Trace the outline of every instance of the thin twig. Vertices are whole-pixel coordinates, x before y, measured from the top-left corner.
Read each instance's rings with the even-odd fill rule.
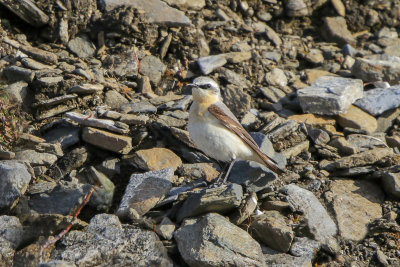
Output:
[[[73,218],[68,226],[53,239],[52,240],[48,240],[45,244],[41,246],[40,251],[40,258],[42,255],[43,250],[49,246],[54,244],[58,241],[65,235],[69,232],[77,218],[83,208],[89,201],[95,189],[96,188],[92,187],[91,188],[89,192],[86,196],[83,202],[75,213],[74,212]]]

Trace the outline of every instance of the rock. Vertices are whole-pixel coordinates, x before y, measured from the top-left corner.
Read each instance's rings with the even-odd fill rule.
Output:
[[[317,79],[312,86],[302,89],[297,91],[298,98],[303,112],[324,115],[335,115],[347,112],[352,103],[363,96],[363,84],[361,80],[350,79],[346,78],[328,76],[324,76]]]
[[[266,253],[264,254],[266,266],[285,266],[308,267],[312,266],[312,264],[311,260],[307,257],[300,257],[292,256],[288,254],[284,253],[282,253],[276,254],[278,253],[274,251],[270,254]]]
[[[113,109],[118,109],[124,104],[128,103],[129,101],[122,95],[115,90],[110,90],[105,93],[105,104]]]
[[[28,98],[27,100],[29,90],[28,85],[29,84],[23,81],[19,81],[21,82],[16,82],[9,85],[5,88],[5,92],[12,103],[16,103],[21,105],[25,104],[26,106]]]
[[[308,134],[309,136],[315,144],[320,145],[322,145],[328,143],[330,140],[329,134],[325,131],[320,129],[314,129],[312,128],[308,130]]]
[[[35,47],[23,45],[22,44],[19,48],[21,51],[34,59],[47,64],[57,64],[58,60],[58,56],[55,54],[51,52],[40,49]]]
[[[64,96],[55,97],[53,98],[40,101],[37,102],[32,105],[32,107],[48,107],[52,106],[69,101],[70,100],[77,98],[78,96],[74,94],[73,94],[62,95]]]
[[[53,129],[47,132],[44,136],[47,142],[52,143],[60,143],[62,147],[62,149],[65,149],[78,143],[80,140],[79,134],[80,130],[78,127],[68,126],[63,126],[65,127],[61,127]]]
[[[345,7],[341,0],[332,0],[330,1],[338,14],[339,15],[343,17],[345,17],[346,13],[345,11],[346,11]]]
[[[202,57],[197,60],[197,64],[198,64],[200,69],[204,75],[207,75],[214,71],[216,69],[220,67],[221,67],[227,63],[227,60],[225,56],[223,55],[214,55],[210,56]]]
[[[37,266],[40,267],[76,267],[76,265],[75,264],[60,260],[52,260],[47,262],[42,262]]]
[[[178,212],[177,217],[177,221],[179,222],[188,217],[194,217],[205,213],[212,212],[224,213],[232,210],[240,205],[243,195],[242,187],[237,184],[230,184],[229,185],[225,185],[216,188],[204,189],[197,193],[191,195],[187,198]]]
[[[83,231],[72,231],[61,240],[59,245],[52,253],[51,259],[62,260],[75,264],[78,266],[87,265],[100,266],[98,265],[111,266],[118,262],[127,266],[147,266],[151,265],[172,267],[173,265],[171,260],[168,256],[165,248],[155,233],[151,231],[143,230],[137,227],[130,225],[122,225],[117,216],[109,214],[98,214],[92,218],[88,227]]]
[[[5,68],[4,68],[3,72],[8,81],[13,82],[24,81],[30,83],[32,82],[35,76],[35,72],[29,69],[24,68],[16,66],[10,66]]]
[[[400,136],[396,135],[392,135],[394,136],[386,136],[386,141],[389,147],[393,148],[397,148],[400,149]]]
[[[381,176],[381,177],[383,188],[386,194],[393,198],[400,199],[400,173],[397,173],[383,172]]]
[[[288,82],[287,78],[283,70],[282,70],[278,68],[274,68],[273,70],[265,75],[266,82],[271,85],[274,86],[278,86],[276,87],[282,88],[286,86]]]
[[[325,244],[329,238],[333,236],[337,233],[337,227],[333,220],[330,217],[326,210],[312,192],[301,188],[293,184],[284,186],[281,190],[287,195],[287,199],[293,211],[299,211],[303,213],[305,221],[312,238]]]
[[[130,78],[137,77],[139,68],[138,63],[136,59],[136,52],[132,49],[130,50],[108,56],[103,62],[103,67],[109,70],[109,72],[118,77]]]
[[[55,144],[47,143],[40,143],[35,146],[35,150],[41,153],[50,153],[55,155],[58,157],[62,157],[63,155],[63,151],[60,143],[53,143]]]
[[[251,231],[255,237],[263,242],[271,248],[280,252],[286,252],[290,249],[294,236],[292,229],[287,224],[284,217],[280,213],[276,211],[268,211],[263,214],[256,216],[252,219],[252,223],[250,227]]]
[[[160,223],[155,228],[155,232],[159,235],[165,239],[170,240],[171,240],[176,227],[174,223],[167,217],[164,217]]]
[[[210,163],[197,163],[193,164],[182,164],[178,169],[178,171],[180,175],[193,180],[199,179],[203,179],[209,182],[213,181],[216,177],[217,178],[220,173],[217,169],[216,166]]]
[[[153,105],[146,101],[140,101],[142,102],[135,103],[131,103],[123,104],[121,107],[121,112],[126,113],[155,113],[157,112],[157,108]]]
[[[179,251],[185,262],[190,266],[265,266],[262,256],[261,247],[247,232],[232,224],[222,216],[214,213],[210,213],[197,220],[186,220],[183,226],[177,230],[174,236],[178,246]]]
[[[100,84],[94,84],[86,83],[84,84],[78,85],[73,87],[68,90],[68,93],[85,94],[90,94],[95,93],[102,92],[104,88],[104,86]]]
[[[250,110],[251,104],[251,98],[249,94],[245,92],[244,92],[243,88],[236,86],[232,84],[229,84],[223,89],[222,94],[225,103],[230,109],[234,114],[243,114]]]
[[[72,150],[67,153],[54,164],[51,166],[47,172],[47,176],[48,174],[53,179],[57,181],[59,180],[68,174],[75,169],[77,169],[84,165],[87,161],[89,157],[87,149],[84,147],[79,147]]]
[[[57,159],[57,156],[53,154],[47,153],[41,153],[34,151],[36,150],[29,149],[25,149],[27,150],[23,150],[16,152],[16,154],[15,159],[28,162],[31,166],[33,166],[44,165],[48,167],[52,165]]]
[[[15,153],[10,151],[8,151],[0,150],[0,160],[10,160],[15,158]]]
[[[109,177],[113,177],[114,175],[122,173],[121,172],[121,163],[119,158],[109,158],[105,160],[100,164],[96,166],[96,169],[105,174]]]
[[[246,161],[240,160],[235,162],[231,170],[231,172],[228,178],[229,182],[240,184],[246,186],[247,190],[251,192],[257,192],[269,186],[278,179],[278,175],[276,174],[265,166],[259,163],[252,161]]]
[[[101,0],[99,4],[107,12],[122,6],[126,5],[141,10],[145,11],[145,16],[148,22],[172,27],[189,26],[191,25],[190,19],[185,16],[183,12],[169,6],[165,3],[160,0],[139,0],[135,1],[125,0]]]
[[[95,127],[105,129],[121,134],[127,134],[129,131],[129,126],[125,124],[126,125],[120,124],[122,123],[117,124],[116,122],[112,120],[100,119],[94,118],[89,115],[84,115],[79,113],[73,112],[68,112],[64,115],[67,117],[83,126]],[[120,127],[122,126],[126,126],[124,128]]]
[[[165,0],[166,3],[171,6],[175,6],[182,10],[182,9],[199,10],[200,10],[205,7],[205,0]]]
[[[396,119],[396,118],[400,116],[400,108],[395,109],[389,110],[383,113],[377,118],[377,122],[378,126],[376,131],[379,132],[386,132],[393,124]]]
[[[290,17],[301,17],[309,15],[308,9],[306,5],[303,1],[304,0],[291,0],[287,1],[285,6],[286,10],[286,14]]]
[[[389,88],[383,89],[379,88],[366,91],[363,98],[357,100],[354,104],[355,105],[374,116],[378,116],[386,111],[400,107],[400,85],[396,86],[393,86]]]
[[[347,27],[346,20],[342,17],[325,17],[323,18],[324,26],[324,30],[321,32],[324,37],[327,41],[330,41],[335,42],[342,46],[342,45],[349,44],[354,46],[356,45],[356,41]]]
[[[362,130],[368,133],[372,133],[376,131],[378,125],[376,119],[367,113],[356,107],[352,105],[351,105],[347,112],[343,114],[339,114],[337,118],[337,121],[340,126],[344,127],[348,127],[356,129]]]
[[[13,216],[2,215],[1,217],[0,215],[0,240],[3,245],[6,245],[3,243],[5,243],[13,249],[17,249],[23,240],[24,229],[20,222],[18,218]]]
[[[55,86],[59,83],[63,81],[63,77],[61,76],[58,76],[54,77],[42,77],[37,79],[36,81],[40,86],[44,87],[48,87]]]
[[[95,207],[97,211],[108,211],[112,204],[114,193],[115,185],[106,175],[102,173],[92,166],[90,166],[79,171],[77,175],[78,180],[82,183],[96,185],[96,187],[90,200],[88,203],[89,206]]]
[[[45,25],[49,22],[49,17],[33,2],[29,0],[14,1],[10,0],[1,0],[0,2],[4,5],[16,15],[30,25],[36,27],[41,27]]]
[[[79,207],[90,190],[91,186],[87,184],[84,185],[72,182],[61,181],[61,182],[57,184],[53,183],[48,183],[42,182],[36,185],[38,188],[35,193],[31,193],[28,203],[30,209],[34,212],[41,214],[50,214],[73,215]],[[39,188],[40,184],[47,184],[43,188]],[[33,191],[32,189],[29,190]]]
[[[147,171],[151,171],[160,170],[166,168],[171,168],[175,171],[182,163],[181,159],[172,151],[168,149],[164,148],[160,148],[154,147],[156,148],[146,149],[140,150],[135,153],[135,157],[132,159],[134,164],[139,168]]]
[[[86,142],[99,147],[116,153],[125,154],[129,153],[132,149],[132,138],[127,136],[119,135],[108,132],[90,127],[84,127],[82,134],[82,139]]]
[[[345,169],[354,167],[358,167],[362,166],[371,165],[375,163],[385,157],[393,154],[393,150],[389,148],[375,148],[377,149],[369,150],[360,153],[341,158],[330,164],[327,169]]]
[[[382,209],[381,205],[383,201],[384,197],[383,193],[377,186],[370,182],[361,180],[334,180],[331,185],[331,193],[326,197],[331,203],[335,213],[338,224],[340,236],[346,239],[357,241],[364,239],[368,232],[368,224],[382,216]]]
[[[267,25],[265,25],[265,32],[266,36],[275,46],[276,47],[280,47],[282,45],[282,41],[278,34],[270,27]]]
[[[315,257],[316,251],[318,251],[321,245],[319,242],[313,240],[306,237],[295,237],[293,241],[292,245],[290,249],[290,254],[297,257],[306,257],[310,259],[311,260]]]
[[[287,119],[294,120],[300,123],[304,123],[313,127],[323,127],[327,125],[335,125],[336,121],[330,117],[329,116],[325,116],[312,114],[308,114],[292,115]]]
[[[140,62],[140,73],[150,78],[150,81],[154,83],[152,84],[158,85],[161,80],[161,78],[164,73],[166,69],[166,67],[159,58],[151,55],[148,56],[144,57]]]
[[[339,137],[331,140],[331,142],[329,142],[329,145],[338,149],[340,154],[343,155],[351,155],[359,152],[357,148],[356,148],[343,137]]]
[[[185,126],[187,123],[186,121],[182,119],[178,119],[171,116],[165,115],[161,115],[157,118],[156,122],[164,126],[169,127],[176,127],[180,128]]]
[[[374,55],[363,58],[357,58],[353,66],[352,65],[351,73],[356,77],[366,82],[384,81],[390,84],[400,84],[400,58],[395,56],[391,56],[383,54],[379,55]]]
[[[382,147],[387,147],[386,143],[382,140],[376,137],[367,135],[355,134],[351,134],[347,136],[347,142],[351,144],[356,149],[361,152],[372,149]]]
[[[68,47],[74,54],[80,58],[86,58],[91,57],[95,54],[96,48],[87,35],[82,35],[70,40],[68,43]]]
[[[306,54],[305,59],[309,62],[316,65],[320,64],[324,62],[324,57],[322,51],[318,49],[310,49],[310,51]]]
[[[128,186],[127,186],[116,215],[122,219],[127,218],[132,220],[136,219],[145,214],[156,205],[158,201],[165,197],[168,192],[172,187],[171,182],[174,172],[172,168],[169,168],[160,170],[148,172],[141,174],[132,174]]]

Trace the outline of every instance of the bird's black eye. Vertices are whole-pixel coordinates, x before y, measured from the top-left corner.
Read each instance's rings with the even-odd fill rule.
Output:
[[[205,84],[198,86],[203,89],[207,89],[211,88],[211,84]]]

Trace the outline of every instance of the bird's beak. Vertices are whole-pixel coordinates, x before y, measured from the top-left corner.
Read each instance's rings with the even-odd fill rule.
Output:
[[[198,87],[196,84],[190,83],[185,86],[187,86],[191,88],[196,87]]]

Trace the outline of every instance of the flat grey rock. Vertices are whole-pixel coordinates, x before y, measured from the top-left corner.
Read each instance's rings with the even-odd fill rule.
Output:
[[[98,214],[92,218],[88,227],[83,231],[70,231],[60,242],[59,246],[55,249],[51,255],[51,260],[61,260],[81,266],[83,265],[100,266],[115,266],[116,263],[121,263],[121,266],[160,266],[173,267],[172,262],[168,255],[166,250],[159,238],[153,231],[144,230],[131,225],[124,225],[120,223],[117,216],[109,214]]]
[[[211,55],[213,56],[208,56],[200,58],[197,61],[197,63],[201,70],[204,75],[207,75],[214,71],[216,68],[221,67],[227,63],[227,60],[225,56],[223,55]]]
[[[260,245],[244,230],[231,223],[221,215],[214,213],[210,213],[197,220],[186,220],[182,226],[176,232],[174,236],[180,253],[185,262],[190,266],[265,266]]]
[[[393,198],[400,199],[400,173],[395,173],[383,172],[382,176],[381,176],[383,188],[386,194]]]
[[[150,81],[154,83],[152,84],[158,85],[161,80],[161,78],[164,73],[166,69],[166,67],[161,60],[157,57],[150,55],[148,55],[143,58],[140,62],[140,73],[150,78]]]
[[[364,92],[363,98],[357,100],[354,104],[355,105],[374,116],[378,116],[386,111],[400,107],[400,85],[396,85],[398,86],[393,86],[389,88],[384,89],[380,88],[370,90]]]
[[[189,196],[185,201],[182,206],[178,212],[177,217],[177,221],[182,221],[184,218],[196,216],[209,212],[215,212],[222,213],[227,212],[239,206],[241,202],[243,195],[243,191],[241,186],[237,184],[230,184],[215,188],[204,189],[199,192]]]
[[[125,154],[129,153],[132,149],[132,137],[116,134],[95,128],[89,127],[84,127],[82,134],[82,139],[88,143],[106,150],[121,154]]]
[[[80,58],[85,58],[93,56],[96,50],[96,48],[86,35],[80,35],[75,38],[70,40],[68,43],[68,47],[74,54]]]
[[[73,215],[82,202],[92,186],[87,184],[86,185],[70,182],[61,181],[59,184],[48,187],[49,188],[44,187],[42,191],[38,191],[34,194],[31,194],[28,203],[30,209],[34,212],[41,214],[54,214],[69,215]]]
[[[315,257],[316,251],[318,251],[321,245],[320,243],[314,240],[310,239],[306,237],[295,237],[291,246],[290,250],[290,254],[294,256],[301,257],[306,257],[310,259],[311,260]]]
[[[287,195],[287,199],[292,209],[296,211],[300,211],[304,214],[304,218],[307,225],[311,234],[314,239],[323,243],[332,236],[334,236],[337,232],[337,226],[331,218],[326,210],[312,192],[299,187],[293,184],[284,186],[281,190]]]
[[[32,149],[27,149],[20,151],[16,152],[15,159],[28,162],[31,166],[33,166],[44,165],[48,167],[54,163],[57,159],[57,156],[53,154],[47,153],[39,153]]]
[[[352,103],[358,99],[363,97],[363,84],[362,80],[328,76],[323,76],[316,80],[313,85],[297,91],[298,98],[303,112],[308,113],[324,115],[337,115],[342,113],[346,113]]]
[[[17,217],[11,216],[3,215],[1,216],[0,217],[0,242],[3,243],[7,243],[11,248],[16,249],[21,243],[23,239],[24,230],[22,225]]]
[[[167,168],[161,170],[148,172],[141,174],[132,174],[128,186],[127,186],[119,207],[116,214],[121,218],[136,219],[145,214],[152,208],[168,193],[172,186],[171,181],[174,171],[172,168]]]
[[[63,126],[65,127],[61,127],[53,129],[44,134],[44,137],[48,143],[60,143],[63,149],[65,149],[72,146],[76,144],[80,141],[80,129],[79,127],[69,126]]]
[[[5,0],[1,0],[0,2],[4,5],[16,15],[30,25],[36,27],[41,27],[45,25],[49,22],[49,17],[36,5],[34,1],[26,0],[15,1]]]
[[[5,88],[5,92],[10,100],[12,102],[20,104],[23,104],[27,102],[28,93],[29,93],[28,83],[27,83],[23,81],[19,81],[21,82],[16,82],[9,85]]]
[[[3,72],[5,76],[10,82],[14,82],[23,81],[30,83],[32,82],[35,76],[35,72],[29,69],[16,66],[10,66],[4,68]]]
[[[131,103],[123,104],[121,107],[121,112],[124,113],[155,113],[157,112],[157,108],[153,105],[147,101],[140,101],[142,102],[135,103]]]
[[[44,262],[40,263],[38,267],[76,267],[76,265],[72,263],[66,262],[68,261],[56,260],[53,260],[43,263]]]
[[[374,55],[363,58],[356,58],[355,62],[351,69],[351,73],[356,77],[363,80],[365,82],[371,82],[382,81],[387,82],[390,84],[400,84],[400,57],[385,55],[387,54],[377,54],[379,55]]]
[[[158,0],[137,0],[133,1],[127,0],[101,0],[99,4],[107,12],[119,7],[124,6],[130,6],[136,8],[145,12],[145,16],[149,23],[153,23],[158,24],[175,27],[184,26],[188,26],[192,23],[189,18],[185,16],[183,12],[169,6],[165,2]]]

